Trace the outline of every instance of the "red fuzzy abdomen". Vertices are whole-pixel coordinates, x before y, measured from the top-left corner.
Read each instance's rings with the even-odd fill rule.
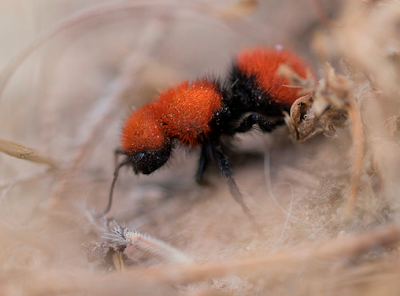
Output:
[[[237,56],[236,62],[239,69],[242,73],[248,76],[254,75],[257,84],[273,98],[278,103],[282,103],[289,106],[300,96],[297,93],[299,88],[294,88],[286,87],[289,83],[288,79],[276,75],[278,69],[281,64],[288,64],[297,74],[303,78],[306,78],[308,67],[304,61],[299,57],[287,51],[270,48],[257,48],[243,51]]]

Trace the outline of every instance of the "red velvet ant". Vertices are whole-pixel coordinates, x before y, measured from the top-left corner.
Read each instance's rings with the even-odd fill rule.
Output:
[[[244,51],[237,56],[232,66],[228,80],[223,84],[217,79],[205,78],[190,82],[185,82],[160,94],[157,100],[147,104],[132,113],[128,118],[123,126],[121,138],[121,148],[115,151],[116,155],[124,155],[124,160],[116,166],[110,193],[108,205],[102,216],[110,210],[114,186],[117,179],[120,168],[127,165],[132,167],[135,173],[150,174],[165,164],[169,158],[173,147],[179,144],[192,147],[202,146],[199,164],[196,175],[196,180],[200,181],[209,159],[215,161],[223,175],[227,180],[230,191],[235,200],[240,204],[244,212],[259,229],[251,212],[244,202],[243,197],[233,177],[233,171],[226,153],[228,148],[224,139],[251,130],[256,123],[262,132],[270,132],[283,123],[283,111],[289,111],[292,104],[298,97],[298,90],[284,86],[290,83],[287,79],[276,75],[278,67],[284,63],[289,64],[299,76],[306,78],[308,67],[299,57],[287,51],[264,48],[257,48]]]

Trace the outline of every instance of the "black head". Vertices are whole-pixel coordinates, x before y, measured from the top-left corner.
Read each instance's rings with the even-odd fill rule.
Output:
[[[142,173],[147,175],[150,174],[165,164],[168,160],[170,156],[171,152],[171,145],[169,144],[162,148],[163,149],[154,150],[140,151],[126,154],[128,164],[132,166],[135,173],[136,174]]]

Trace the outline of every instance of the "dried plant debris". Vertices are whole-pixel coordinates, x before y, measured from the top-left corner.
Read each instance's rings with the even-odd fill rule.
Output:
[[[153,256],[160,259],[165,262],[170,263],[183,264],[192,263],[193,261],[191,258],[179,250],[173,247],[162,241],[152,237],[146,234],[142,234],[135,230],[132,231],[119,225],[114,221],[109,222],[110,235],[111,234],[110,238],[117,240],[117,241],[124,242],[128,245],[143,252],[148,255]]]
[[[296,100],[293,104],[290,111],[290,117],[287,113],[285,119],[294,140],[298,142],[303,142],[322,132],[328,136],[332,136],[337,128],[345,128],[348,116],[346,108],[350,82],[345,78],[341,76],[336,76],[332,67],[327,64],[326,71],[326,76],[317,83],[311,78],[303,79],[296,74],[288,65],[282,65],[278,71],[279,75],[283,76],[289,79],[291,85],[301,87],[300,93],[308,93],[308,94]]]
[[[89,262],[99,261],[113,267],[118,270],[123,269],[127,264],[132,265],[132,260],[128,259],[127,254],[122,254],[128,246],[135,250],[139,251],[149,258],[156,258],[165,263],[174,264],[188,264],[194,262],[191,258],[182,252],[166,243],[152,237],[146,234],[142,234],[134,230],[132,231],[119,225],[113,220],[108,222],[109,230],[103,237],[113,241],[100,243],[96,242],[83,245],[86,250],[87,258]]]
[[[300,98],[294,102],[290,111],[290,116],[286,115],[286,122],[295,140],[299,142],[303,142],[319,133],[323,133],[327,135],[332,135],[335,131],[337,127],[342,128],[346,127],[348,118],[350,122],[350,132],[352,137],[353,149],[353,162],[352,166],[353,174],[343,217],[346,221],[350,219],[354,210],[363,172],[364,156],[364,134],[363,125],[358,103],[355,99],[354,94],[354,83],[346,77],[336,74],[332,66],[327,63],[325,69],[325,76],[316,83],[309,79],[303,80],[295,75],[288,65],[284,65],[284,68],[279,69],[279,74],[288,78],[294,85],[303,87],[302,91],[310,94]]]
[[[95,242],[85,243],[82,246],[86,255],[88,262],[92,263],[95,262],[100,263],[98,267],[102,269],[113,270],[117,270],[121,271],[125,269],[126,266],[134,265],[134,261],[130,259],[123,253],[127,245],[125,244],[115,243],[101,242],[103,243]]]
[[[237,3],[227,8],[222,9],[215,12],[216,17],[223,18],[221,19],[231,20],[241,18],[246,16],[256,11],[256,9],[258,5],[258,1],[256,0],[239,0]]]
[[[290,116],[286,114],[285,120],[291,134],[295,141],[300,142],[304,142],[318,134],[322,133],[327,136],[333,136],[337,128],[345,128],[346,126],[347,116],[346,111],[337,109],[329,105],[320,116],[317,116],[313,108],[314,100],[309,94],[296,100],[293,104],[290,111]]]

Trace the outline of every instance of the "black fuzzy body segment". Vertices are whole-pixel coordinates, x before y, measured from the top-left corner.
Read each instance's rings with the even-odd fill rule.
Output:
[[[255,74],[250,76],[243,73],[236,64],[233,64],[229,79],[229,83],[228,87],[230,88],[229,92],[231,95],[228,99],[228,103],[232,109],[240,108],[239,112],[255,112],[268,117],[282,117],[282,111],[290,111],[290,106],[278,102],[277,98],[274,98],[269,92],[258,85]]]
[[[241,71],[237,65],[233,63],[228,81],[225,84],[221,92],[223,95],[223,106],[210,123],[215,134],[224,134],[230,136],[242,131],[238,130],[238,126],[246,114],[253,113],[262,116],[264,120],[269,119],[277,125],[283,124],[283,111],[289,112],[290,108],[287,104],[279,103],[269,92],[258,85],[255,75],[247,75]],[[264,130],[261,128],[264,132],[270,132],[271,130]]]

